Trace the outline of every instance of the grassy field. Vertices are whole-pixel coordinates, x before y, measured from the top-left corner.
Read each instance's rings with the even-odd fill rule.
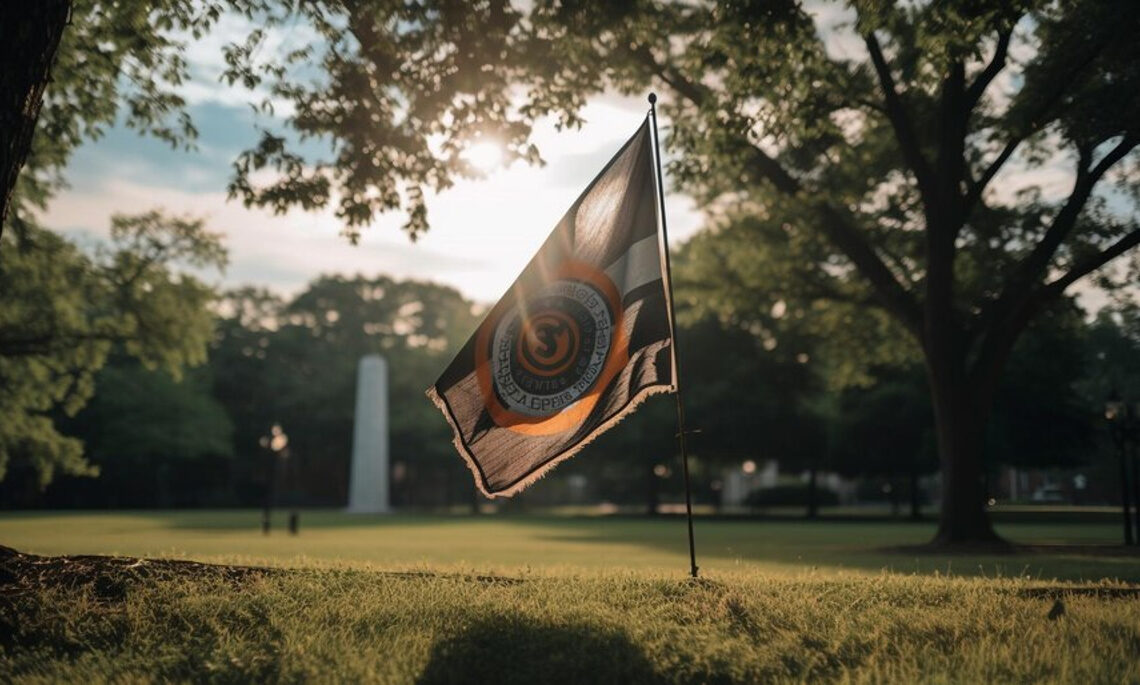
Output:
[[[113,554],[291,566],[365,565],[403,569],[423,567],[507,572],[548,569],[603,570],[637,569],[675,576],[689,569],[683,519],[663,518],[488,516],[483,517],[361,516],[328,511],[302,513],[302,534],[294,538],[283,532],[284,514],[277,516],[275,533],[267,537],[259,532],[259,511],[235,512],[8,513],[0,515],[0,544],[38,554]],[[1076,581],[1112,578],[1140,583],[1140,557],[1097,552],[1097,546],[1117,544],[1120,527],[1114,523],[999,523],[998,530],[1014,542],[1046,547],[1031,554],[930,555],[887,550],[928,541],[934,533],[934,523],[880,522],[829,522],[697,519],[696,526],[698,562],[710,575],[730,570],[793,574],[850,571],[1033,578]],[[1049,545],[1072,545],[1053,552]]]
[[[1139,683],[1140,601],[1136,593],[1140,559],[1094,547],[1115,542],[1116,527],[1106,524],[1005,524],[1001,532],[1019,543],[1084,545],[1063,552],[1047,548],[1030,554],[929,556],[885,549],[922,542],[932,533],[930,524],[697,521],[702,581],[686,580],[687,556],[682,519],[365,517],[306,511],[300,537],[260,535],[255,511],[218,513],[6,514],[0,517],[0,544],[39,554],[120,554],[273,565],[287,569],[222,573],[192,565],[120,562],[115,568],[87,569],[92,561],[28,560],[0,566],[0,682],[308,682],[468,683],[991,682]],[[1064,615],[1047,617],[1060,598]]]

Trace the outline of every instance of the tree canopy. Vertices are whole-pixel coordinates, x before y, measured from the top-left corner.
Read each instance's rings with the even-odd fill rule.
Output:
[[[28,226],[20,237],[10,233],[0,241],[0,372],[0,411],[6,418],[0,425],[0,479],[13,459],[27,460],[38,474],[41,484],[49,483],[57,471],[72,474],[95,473],[82,455],[82,443],[57,431],[56,414],[74,415],[92,397],[95,376],[115,348],[153,368],[163,368],[176,375],[185,366],[203,363],[213,330],[213,288],[183,271],[182,267],[221,268],[227,257],[218,235],[205,230],[201,221],[153,213],[113,218],[109,242],[88,253],[50,231]]]
[[[661,111],[669,117],[670,178],[724,226],[745,226],[761,239],[753,252],[782,280],[744,287],[725,277],[723,294],[704,298],[720,309],[752,310],[750,330],[763,337],[776,308],[819,317],[866,339],[875,355],[889,348],[879,343],[906,336],[922,359],[930,389],[944,485],[939,539],[948,542],[994,540],[983,506],[981,451],[1004,371],[1022,331],[1092,273],[1101,287],[1117,287],[1137,279],[1140,116],[1140,6],[1129,0],[956,1],[907,4],[855,1],[807,7],[797,2],[619,2],[542,0],[519,9],[504,0],[399,2],[384,0],[221,0],[199,4],[177,0],[143,8],[81,1],[42,5],[72,9],[74,30],[55,11],[24,65],[33,77],[58,38],[58,85],[34,81],[18,104],[44,102],[18,202],[43,202],[73,146],[124,111],[129,124],[182,145],[194,132],[175,87],[188,74],[177,43],[210,28],[222,11],[237,11],[265,26],[225,52],[228,82],[260,90],[262,111],[277,114],[235,163],[230,193],[249,204],[275,209],[335,207],[350,238],[383,211],[400,211],[412,237],[428,227],[425,197],[474,172],[460,152],[480,138],[498,138],[513,159],[540,160],[528,137],[539,116],[575,126],[586,98],[605,92],[642,94],[652,86],[666,89]],[[275,52],[271,33],[306,31],[307,43]],[[18,142],[3,149],[6,172],[20,154]],[[739,257],[723,273],[747,275],[752,267]],[[24,235],[25,214],[13,210],[9,221]],[[11,26],[36,25],[26,7]],[[1100,268],[1130,253],[1121,269]],[[843,372],[858,382],[857,363]]]
[[[258,440],[274,424],[280,424],[289,435],[291,457],[307,477],[311,501],[338,505],[345,501],[354,416],[357,365],[362,355],[383,354],[389,366],[391,454],[404,474],[442,469],[450,474],[467,477],[452,449],[449,429],[430,402],[419,400],[477,323],[473,305],[452,288],[423,282],[395,280],[386,276],[329,276],[318,277],[307,288],[286,301],[259,290],[243,289],[229,293],[223,302],[219,333],[210,353],[214,374],[214,393],[235,422],[235,452],[247,461],[259,454]],[[441,493],[411,493],[399,487],[400,496],[421,502],[437,500]]]
[[[638,4],[540,3],[533,14],[537,35],[548,37],[561,59],[548,61],[538,87],[550,102],[572,102],[569,94],[615,88],[629,93],[662,82],[672,95],[670,145],[676,156],[670,169],[676,184],[729,223],[763,224],[764,242],[704,279],[735,307],[755,309],[757,296],[770,302],[791,298],[855,304],[862,319],[870,309],[884,312],[922,355],[931,389],[943,477],[940,541],[994,540],[984,509],[981,456],[987,424],[1009,354],[1028,323],[1078,281],[1140,244],[1140,228],[1135,224],[1140,108],[1133,94],[1140,75],[1134,34],[1140,20],[1136,3],[1091,0],[1068,2],[890,4],[854,2],[838,7],[840,19],[827,24],[796,3]],[[748,274],[762,258],[780,278],[741,289],[727,272]],[[1120,286],[1136,273],[1133,267],[1099,272],[1100,285]],[[1038,182],[1044,169],[1068,177],[1059,191]],[[868,328],[851,326],[842,333],[857,335]]]

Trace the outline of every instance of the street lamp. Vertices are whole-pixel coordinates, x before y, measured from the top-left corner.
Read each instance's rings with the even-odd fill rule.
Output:
[[[1116,450],[1119,462],[1122,512],[1123,516],[1125,545],[1135,544],[1132,510],[1133,498],[1129,486],[1128,460],[1129,446],[1136,441],[1136,413],[1122,399],[1115,387],[1110,393],[1105,404],[1105,417],[1109,425],[1110,434]],[[1138,518],[1136,527],[1140,530],[1140,507],[1135,514]],[[1137,475],[1135,463],[1132,472]]]
[[[262,525],[262,533],[268,535],[270,531],[271,510],[275,496],[275,491],[277,476],[277,464],[280,458],[287,456],[288,437],[280,425],[275,423],[271,428],[269,434],[261,437],[259,441],[260,446],[267,451],[267,482],[266,495],[263,508]]]

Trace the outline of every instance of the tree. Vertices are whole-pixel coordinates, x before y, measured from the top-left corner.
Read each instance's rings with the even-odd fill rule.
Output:
[[[689,279],[689,260],[695,255],[687,249],[678,261],[680,277],[676,284],[679,301],[685,302],[679,317],[686,324],[679,331],[679,349],[683,355],[682,372],[688,380],[684,399],[690,427],[701,430],[690,442],[704,462],[713,465],[738,467],[745,459],[777,460],[782,470],[805,470],[809,475],[807,515],[813,518],[817,514],[816,487],[818,472],[826,466],[827,441],[817,404],[822,386],[818,375],[807,363],[813,342],[803,337],[787,336],[782,347],[769,348],[770,340],[756,329],[754,320],[744,316],[727,317],[724,321],[690,305],[701,296],[700,284]]]
[[[0,11],[0,125],[0,237],[8,227],[22,235],[35,226],[32,210],[42,207],[64,181],[62,172],[73,151],[86,139],[98,138],[107,127],[117,122],[180,147],[191,147],[197,132],[177,88],[189,78],[189,66],[182,53],[187,40],[200,38],[218,20],[225,6],[242,7],[246,2],[167,0],[156,3],[110,2],[103,0],[44,0],[35,2],[7,3]]]
[[[46,486],[57,472],[92,475],[96,472],[83,457],[81,441],[61,434],[55,424],[56,414],[75,415],[92,396],[95,375],[105,364],[110,353],[117,349],[152,368],[163,368],[176,375],[182,367],[203,362],[212,333],[212,290],[198,279],[175,270],[180,265],[207,268],[224,266],[226,256],[218,235],[205,231],[201,222],[154,212],[132,217],[113,217],[110,242],[89,255],[53,233],[29,226],[22,236],[6,235],[0,241],[0,367],[0,463],[0,479],[13,459],[22,460],[36,472],[41,487]]]
[[[48,0],[44,2],[7,4],[0,15],[0,64],[6,65],[0,72],[0,130],[5,132],[0,141],[0,236],[6,222],[9,202],[30,147],[42,104],[43,94],[68,15],[68,0]]]
[[[132,359],[117,359],[97,374],[93,399],[73,420],[65,422],[62,429],[83,441],[86,458],[101,471],[97,487],[73,478],[53,483],[47,494],[48,502],[74,507],[181,507],[224,502],[232,447],[232,424],[222,407],[210,394],[210,368],[205,366],[193,369],[177,380],[164,370],[148,370]]]
[[[413,235],[427,227],[425,194],[449,187],[455,178],[479,174],[460,154],[479,139],[490,138],[507,146],[510,158],[538,161],[537,151],[526,141],[530,118],[514,109],[510,96],[521,72],[515,55],[520,14],[503,0],[457,3],[440,0],[412,3],[371,0],[297,2],[290,0],[165,0],[153,3],[107,2],[100,0],[48,0],[5,7],[0,18],[0,57],[5,67],[0,82],[0,232],[9,226],[20,232],[31,219],[29,209],[42,205],[62,183],[62,171],[73,150],[85,139],[97,137],[116,120],[177,147],[192,147],[197,133],[179,88],[191,75],[182,52],[187,42],[207,34],[226,11],[244,16],[260,25],[245,41],[225,47],[226,81],[235,87],[261,90],[250,98],[266,116],[261,136],[235,163],[230,193],[247,203],[283,211],[292,205],[313,209],[334,203],[351,239],[380,212],[400,210],[408,216],[404,227]],[[275,31],[287,32],[305,25],[319,38],[284,55],[265,48]],[[322,158],[312,140],[332,141],[332,157]],[[278,120],[274,107],[286,101],[294,112]],[[322,78],[310,78],[315,64]]]
[[[1022,468],[1067,468],[1087,463],[1094,450],[1094,420],[1103,410],[1103,396],[1091,402],[1079,392],[1080,385],[1092,375],[1087,353],[1090,335],[1096,330],[1082,319],[1084,314],[1073,302],[1063,299],[1055,302],[1031,322],[1015,346],[995,397],[995,408],[986,441],[986,463],[991,472],[1002,464]]]
[[[661,3],[544,0],[522,13],[504,1],[398,3],[370,0],[301,3],[233,0],[227,5],[274,28],[304,22],[322,38],[287,55],[260,49],[265,32],[227,50],[231,82],[263,87],[292,107],[281,131],[268,132],[236,164],[231,193],[252,204],[284,209],[336,204],[350,238],[379,211],[403,210],[412,235],[427,227],[424,192],[442,189],[471,170],[460,154],[468,140],[497,135],[513,156],[538,161],[527,139],[531,121],[551,113],[562,126],[580,123],[578,112],[589,95],[610,90],[641,94],[651,83],[669,91],[671,177],[711,210],[776,220],[802,249],[786,258],[809,260],[812,287],[821,298],[837,298],[882,311],[921,351],[933,403],[944,486],[938,540],[946,543],[997,541],[984,508],[981,451],[1000,378],[1019,335],[1037,313],[1090,273],[1113,281],[1101,267],[1140,244],[1134,213],[1140,97],[1139,6],[1128,0],[1025,0],[995,4],[973,0],[909,4],[850,2],[844,6],[847,25],[822,26],[797,2]],[[1071,189],[1061,197],[1030,188],[999,193],[1013,171],[1070,168]],[[201,31],[197,14],[176,3],[147,15],[145,30],[171,20]],[[301,81],[298,65],[315,63],[328,78]],[[331,144],[331,157],[305,151],[315,139]],[[99,19],[79,12],[76,25]],[[1109,181],[1123,190],[1108,196]]]
[[[705,203],[782,225],[799,248],[785,258],[801,261],[819,298],[845,300],[884,312],[921,352],[931,394],[944,485],[937,541],[948,544],[998,541],[984,508],[982,450],[995,395],[1012,348],[1029,322],[1073,284],[1140,244],[1140,233],[1130,209],[1137,186],[1135,147],[1140,140],[1140,48],[1132,38],[1140,24],[1140,5],[1118,0],[1060,2],[895,4],[854,2],[846,6],[851,25],[821,30],[809,12],[795,3],[674,4],[539,3],[531,17],[536,33],[558,57],[540,63],[535,85],[552,109],[607,87],[635,93],[656,82],[670,91],[670,148],[678,155],[669,170],[679,186]],[[1058,198],[1034,188],[1002,193],[1002,179],[1046,167],[1070,170],[1071,189]],[[1109,200],[1109,181],[1124,189]],[[1104,270],[1100,280],[1119,286]]]
[[[1115,390],[1127,401],[1140,398],[1140,303],[1122,301],[1106,307],[1099,312],[1090,327],[1088,333],[1084,380],[1080,382],[1079,389],[1088,405],[1101,409],[1107,397]]]
[[[921,495],[918,482],[919,477],[937,468],[933,448],[933,420],[928,391],[920,367],[881,369],[873,386],[850,388],[841,395],[840,409],[834,417],[835,447],[834,453],[836,470],[845,476],[887,477],[893,505],[897,508],[900,486],[895,480],[900,476],[906,476],[912,518],[921,518]]]
[[[450,429],[429,401],[400,401],[396,398],[420,398],[477,323],[472,304],[450,287],[414,281],[398,281],[385,276],[363,277],[322,276],[286,303],[262,291],[246,289],[229,294],[221,309],[225,315],[210,356],[215,373],[214,393],[236,423],[235,452],[248,463],[258,455],[258,439],[274,423],[280,423],[289,436],[294,468],[305,477],[305,496],[314,503],[337,504],[345,502],[355,405],[356,372],[359,359],[366,354],[383,354],[389,365],[390,423],[390,453],[408,481],[449,484],[469,477],[451,447]],[[446,493],[424,489],[402,504],[446,502]]]
[[[381,212],[400,211],[407,217],[403,227],[413,238],[427,227],[426,193],[448,188],[456,178],[480,175],[461,155],[465,148],[482,140],[493,140],[506,150],[506,160],[540,161],[535,147],[527,142],[532,114],[515,106],[511,96],[523,75],[518,32],[523,16],[507,0],[396,2],[385,0],[323,0],[315,2],[250,2],[248,10],[266,30],[255,31],[244,44],[228,46],[226,81],[248,87],[266,87],[269,93],[260,106],[272,112],[274,99],[287,101],[294,113],[265,128],[258,142],[235,161],[230,193],[249,205],[269,207],[281,213],[293,205],[311,209],[336,204],[336,214],[344,223],[344,232],[351,240]],[[292,27],[299,23],[309,26],[320,39],[284,55],[264,48],[271,30]],[[319,64],[323,79],[302,81],[295,76],[298,68]],[[330,140],[327,155],[304,143],[314,140]]]

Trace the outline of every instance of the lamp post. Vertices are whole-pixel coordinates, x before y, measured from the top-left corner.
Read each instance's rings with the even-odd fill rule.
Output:
[[[1118,392],[1114,388],[1110,393],[1105,405],[1105,417],[1109,424],[1110,434],[1119,459],[1122,512],[1123,516],[1125,545],[1135,544],[1132,514],[1132,495],[1129,485],[1128,461],[1129,443],[1134,441],[1135,425],[1136,418],[1128,405],[1122,401]],[[1136,513],[1140,517],[1140,510]]]
[[[267,452],[268,457],[267,466],[267,485],[262,518],[262,532],[267,536],[270,532],[271,509],[274,501],[277,476],[277,462],[286,455],[285,451],[288,445],[288,438],[280,425],[275,423],[271,428],[270,433],[260,438],[259,443]]]

